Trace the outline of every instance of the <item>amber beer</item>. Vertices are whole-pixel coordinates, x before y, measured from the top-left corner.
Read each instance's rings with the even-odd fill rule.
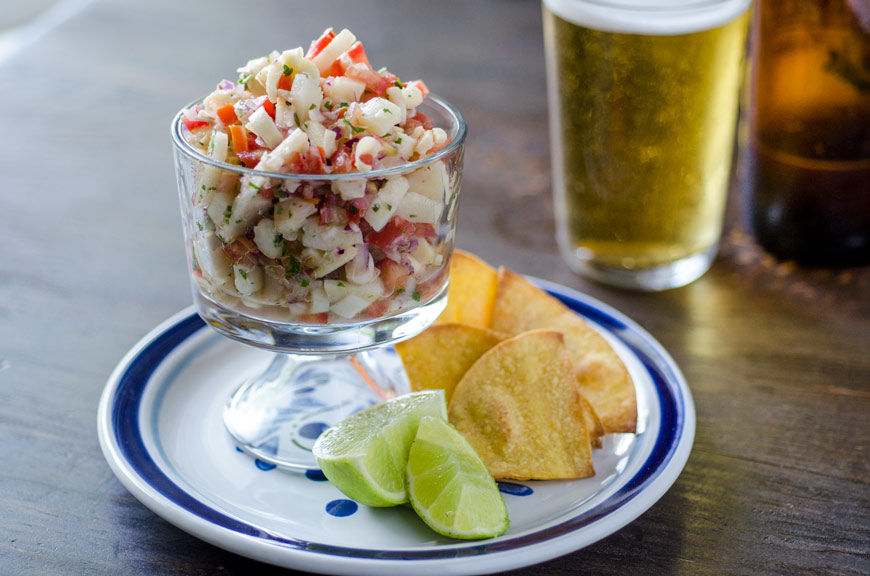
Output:
[[[587,0],[544,0],[544,25],[547,59],[555,206],[558,240],[564,255],[575,270],[605,282],[635,288],[657,290],[687,284],[705,272],[712,261],[718,246],[731,165],[748,21],[749,0],[642,2]]]
[[[761,244],[777,256],[819,266],[870,263],[870,3],[838,0],[815,1],[799,0],[763,0],[753,32],[753,74],[749,138],[742,163],[746,169],[745,187],[750,224]]]

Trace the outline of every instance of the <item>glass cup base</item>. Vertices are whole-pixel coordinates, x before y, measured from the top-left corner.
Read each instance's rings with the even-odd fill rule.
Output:
[[[633,269],[604,265],[587,258],[583,258],[573,250],[562,247],[562,255],[574,272],[597,282],[621,288],[651,292],[667,290],[684,286],[699,278],[710,268],[718,250],[718,245],[714,245],[706,250],[667,264],[652,267]]]
[[[377,349],[367,352],[328,356],[317,356],[277,353],[266,371],[243,384],[231,397],[224,410],[224,424],[239,449],[258,459],[258,466],[277,466],[284,469],[304,471],[320,469],[312,453],[312,446],[323,431],[354,413],[406,391],[407,387],[400,361],[394,352],[386,349]]]

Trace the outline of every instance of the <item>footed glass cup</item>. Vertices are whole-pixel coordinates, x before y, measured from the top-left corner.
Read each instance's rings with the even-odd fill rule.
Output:
[[[434,322],[445,306],[457,216],[466,125],[457,108],[432,94],[417,108],[448,134],[448,144],[421,160],[375,171],[340,174],[292,174],[260,171],[214,159],[193,145],[198,135],[184,127],[181,111],[172,123],[175,164],[189,273],[195,306],[205,322],[229,338],[276,353],[265,372],[243,383],[227,401],[223,422],[239,448],[260,460],[285,468],[305,470],[318,468],[310,449],[320,432],[353,412],[402,392],[401,371],[388,344],[412,337]]]

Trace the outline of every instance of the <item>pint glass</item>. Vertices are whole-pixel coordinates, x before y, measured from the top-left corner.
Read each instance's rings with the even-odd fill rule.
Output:
[[[605,283],[642,290],[662,290],[688,284],[708,270],[717,250],[730,175],[749,14],[749,0],[543,0],[555,214],[558,244],[567,262],[577,272]]]

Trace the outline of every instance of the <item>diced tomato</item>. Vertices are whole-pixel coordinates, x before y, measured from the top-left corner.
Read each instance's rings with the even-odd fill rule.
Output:
[[[437,232],[435,228],[432,224],[426,223],[414,223],[414,232],[415,236],[420,237],[437,237]]]
[[[429,94],[429,89],[422,80],[413,80],[405,85],[417,87],[421,92],[424,98]]]
[[[300,314],[298,318],[301,323],[308,324],[324,324],[328,323],[329,313],[324,311],[323,313],[313,314]]]
[[[380,299],[370,305],[361,312],[361,317],[369,319],[379,318],[385,315],[387,311],[389,303],[387,299]]]
[[[191,131],[207,126],[210,126],[208,122],[197,120],[190,120],[186,117],[182,115],[182,121],[187,129]]]
[[[352,171],[353,165],[352,155],[347,147],[342,146],[332,157],[332,165],[334,173],[347,173]]]
[[[360,41],[356,41],[351,47],[347,49],[345,53],[352,62],[365,64],[369,68],[371,69],[371,65],[364,50],[363,46]]]
[[[412,272],[404,265],[387,258],[385,258],[375,264],[380,271],[379,277],[383,283],[386,292],[392,293],[399,289],[404,289]]]
[[[312,59],[324,49],[328,45],[329,45],[336,35],[332,28],[327,28],[320,37],[312,42],[305,57],[308,59]]]
[[[244,163],[246,167],[250,168],[254,168],[259,162],[262,156],[265,152],[265,150],[261,149],[256,150],[237,152],[238,158]]]
[[[452,140],[452,139],[448,137],[444,142],[439,145],[435,145],[426,153],[429,154],[433,154],[439,151],[448,145]]]
[[[415,225],[395,215],[380,231],[373,231],[365,236],[365,241],[370,244],[386,251],[408,243],[415,233]]]
[[[216,112],[219,118],[225,125],[229,125],[237,123],[238,119],[234,108],[232,104],[227,104],[227,105],[220,107]]]
[[[268,98],[263,101],[262,107],[266,110],[266,112],[274,121],[275,117],[275,105]]]
[[[318,148],[311,148],[308,152],[295,154],[291,158],[289,162],[290,169],[292,173],[301,174],[321,174],[325,173],[325,160]]]
[[[408,118],[402,127],[405,132],[412,132],[417,126],[421,126],[427,130],[431,130],[434,126],[434,124],[430,118],[421,112],[418,111],[413,118]]]
[[[287,91],[291,90],[294,76],[294,74],[282,74],[277,83],[277,89],[283,90],[287,90]]]
[[[238,125],[234,125],[229,127],[234,152],[238,155],[241,152],[246,152],[249,150],[248,141],[248,135],[246,129],[243,127]]]
[[[380,96],[384,96],[388,88],[394,84],[394,81],[363,64],[355,63],[345,68],[344,73],[347,77],[364,83],[367,89],[375,95]]]
[[[337,58],[329,67],[321,73],[321,77],[326,77],[331,76],[335,77],[344,75],[344,68],[340,58]]]
[[[424,282],[417,285],[417,290],[421,297],[421,301],[426,301],[437,293],[443,285],[449,266],[443,266],[436,274]]]

